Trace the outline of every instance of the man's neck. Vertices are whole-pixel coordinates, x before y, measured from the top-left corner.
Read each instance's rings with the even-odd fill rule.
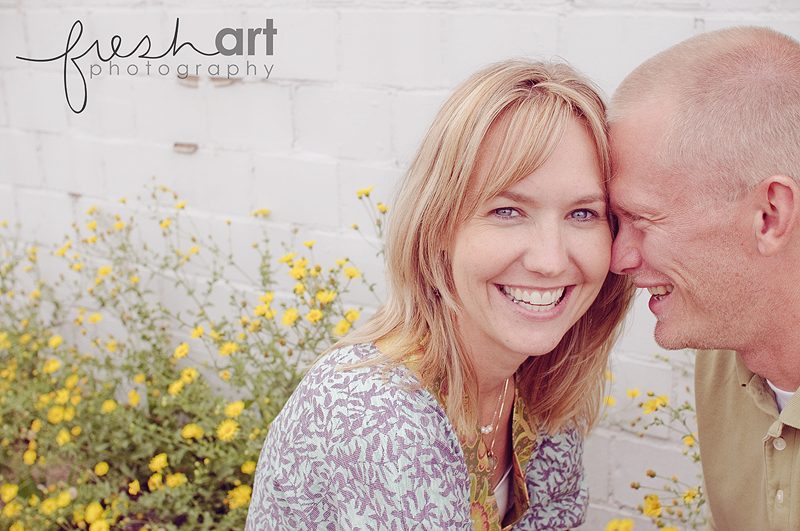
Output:
[[[751,351],[739,351],[745,364],[750,371],[766,379],[777,388],[789,392],[795,392],[800,386],[800,349],[789,352],[785,350],[760,349]]]

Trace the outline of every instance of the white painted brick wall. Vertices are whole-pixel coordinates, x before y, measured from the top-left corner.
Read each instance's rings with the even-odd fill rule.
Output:
[[[271,207],[272,251],[282,253],[281,241],[316,239],[315,259],[324,262],[349,255],[376,282],[381,276],[381,262],[350,225],[368,226],[368,219],[354,190],[374,184],[373,199],[390,202],[392,189],[448,92],[474,70],[493,60],[522,56],[537,58],[563,57],[592,77],[609,94],[631,69],[654,53],[698,32],[738,24],[764,24],[800,39],[800,4],[795,0],[465,0],[275,0],[135,0],[77,0],[66,7],[61,0],[0,0],[0,218],[22,222],[24,236],[54,245],[61,241],[72,219],[94,203],[118,208],[117,198],[139,194],[154,176],[189,200],[187,215],[220,240],[231,234],[234,253],[254,261],[251,244],[259,233],[248,213],[256,208]],[[120,34],[126,51],[145,34],[152,36],[154,53],[162,53],[171,40],[176,18],[180,18],[180,42],[191,41],[203,50],[213,50],[215,33],[223,27],[263,27],[269,17],[277,29],[274,56],[264,56],[265,38],[257,38],[257,56],[201,58],[190,52],[152,61],[151,75],[144,75],[144,60],[118,60],[120,75],[110,74],[105,63],[99,76],[87,80],[90,101],[82,114],[71,113],[63,97],[61,64],[20,62],[14,56],[51,57],[62,53],[70,26],[79,18],[85,26],[81,49],[96,37],[107,54],[110,36]],[[662,430],[648,430],[646,437],[607,422],[589,439],[586,460],[592,491],[592,508],[583,530],[602,530],[609,519],[625,515],[636,517],[637,529],[654,529],[646,518],[635,516],[643,493],[629,488],[631,481],[646,482],[646,469],[688,477],[696,472],[681,454],[681,445]],[[613,359],[615,405],[608,409],[611,419],[625,419],[626,388],[637,387],[681,401],[690,379],[652,356],[665,353],[652,342],[653,319],[641,297]],[[219,62],[223,79],[229,63],[240,67],[239,80],[211,79],[205,66]],[[175,68],[181,64],[203,64],[198,79],[178,80]],[[351,302],[375,308],[373,296],[359,287]],[[174,143],[198,144],[195,154],[176,153]],[[258,66],[258,75],[245,75],[246,60]],[[79,60],[88,78],[92,56]],[[132,62],[142,70],[133,77],[124,70]],[[79,88],[77,73],[70,69],[70,88]],[[155,69],[162,64],[170,67],[170,76],[160,76]],[[264,64],[275,66],[266,81]],[[254,275],[254,262],[242,267]]]

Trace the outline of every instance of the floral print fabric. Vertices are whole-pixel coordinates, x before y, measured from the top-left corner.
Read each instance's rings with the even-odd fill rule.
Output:
[[[385,375],[380,367],[341,368],[380,353],[374,345],[353,345],[329,353],[311,369],[271,426],[259,462],[245,531],[301,530],[499,530],[493,493],[479,484],[480,473],[471,479],[463,447],[437,399],[424,389],[409,389],[418,381],[401,367]],[[582,438],[574,431],[533,439],[517,421],[517,412],[523,413],[521,400],[516,400],[514,430],[516,452],[512,492],[528,494],[524,501],[511,508],[514,530],[550,530],[569,529],[582,523],[589,496],[581,462]]]

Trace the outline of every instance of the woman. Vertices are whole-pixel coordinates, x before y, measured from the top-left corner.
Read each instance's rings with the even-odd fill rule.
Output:
[[[583,434],[594,424],[601,402],[607,357],[632,296],[630,281],[608,272],[613,227],[605,204],[609,162],[603,103],[589,82],[565,65],[507,61],[478,72],[457,89],[438,114],[400,188],[386,240],[388,300],[367,324],[338,344],[311,369],[271,427],[258,467],[247,526],[248,531],[282,529],[365,529],[430,530],[567,529],[581,524],[589,497],[581,461]]]

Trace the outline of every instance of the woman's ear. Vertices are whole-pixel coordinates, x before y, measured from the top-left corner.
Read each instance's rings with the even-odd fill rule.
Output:
[[[790,242],[796,228],[800,215],[800,188],[794,180],[784,175],[775,175],[763,180],[753,191],[753,208],[754,234],[758,250],[761,255],[766,257],[773,256]]]

